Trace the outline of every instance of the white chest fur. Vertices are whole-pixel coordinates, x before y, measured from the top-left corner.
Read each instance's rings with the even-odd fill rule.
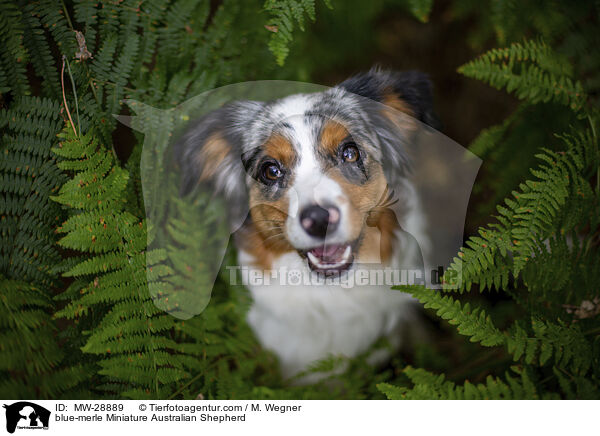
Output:
[[[365,351],[381,336],[388,336],[393,345],[400,346],[399,328],[414,315],[414,301],[406,294],[392,290],[384,283],[374,283],[368,280],[359,285],[343,286],[344,282],[315,284],[305,280],[312,275],[305,261],[295,252],[286,253],[278,258],[271,267],[276,275],[256,271],[252,266],[255,260],[247,253],[240,251],[238,255],[240,266],[254,269],[254,277],[246,284],[254,300],[248,315],[248,321],[263,346],[278,355],[284,377],[290,377],[307,368],[309,364],[332,355],[341,355],[353,357]],[[363,271],[376,269],[381,270],[381,265],[359,266]],[[355,266],[347,273],[354,274]],[[298,273],[303,278],[299,284]]]

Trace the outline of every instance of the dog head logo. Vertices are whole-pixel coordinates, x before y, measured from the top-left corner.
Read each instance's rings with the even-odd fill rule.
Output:
[[[50,416],[51,412],[43,407],[31,402],[22,401],[8,405],[4,405],[6,417],[6,428],[9,433],[14,433],[16,429],[48,429]]]
[[[440,287],[439,279],[462,244],[465,215],[472,186],[481,161],[458,144],[435,130],[429,81],[419,73],[394,73],[375,70],[348,80],[333,88],[303,83],[274,81],[240,83],[220,88],[191,99],[172,110],[159,110],[135,101],[126,102],[137,115],[118,119],[145,134],[140,170],[148,227],[147,275],[154,300],[160,308],[184,319],[204,310],[223,262],[252,264],[260,272],[275,270],[278,260],[317,275],[345,275],[362,266],[391,265],[400,270],[420,270],[421,282],[431,288]],[[239,256],[235,261],[225,255],[232,234]]]

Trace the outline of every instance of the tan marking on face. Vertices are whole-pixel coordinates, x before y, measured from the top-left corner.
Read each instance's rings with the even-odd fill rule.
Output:
[[[279,134],[274,134],[267,140],[263,146],[264,153],[280,162],[284,166],[288,168],[292,167],[296,157],[296,153],[294,148],[288,139]]]
[[[395,238],[394,232],[400,228],[397,218],[393,210],[383,205],[376,207],[370,211],[367,220],[368,232],[365,232],[365,238],[360,250],[364,249],[371,256],[378,254],[381,262],[386,264],[392,258]]]
[[[285,195],[274,201],[266,200],[260,190],[259,186],[255,184],[250,189],[249,201],[251,222],[240,234],[239,241],[241,248],[255,257],[255,265],[265,270],[271,269],[272,263],[279,255],[295,250],[288,241],[285,235],[285,225],[287,217],[288,201]]]
[[[255,265],[265,270],[271,269],[273,261],[282,254],[294,250],[285,235],[285,225],[287,217],[288,203],[287,196],[282,195],[275,201],[265,198],[257,182],[253,182],[249,189],[250,222],[239,234],[238,238],[241,248],[252,255],[255,260]],[[290,141],[280,134],[276,133],[269,138],[263,146],[264,154],[280,162],[284,167],[291,168],[296,160],[296,152]]]
[[[202,168],[199,180],[201,182],[208,180],[214,177],[219,167],[231,151],[231,147],[225,140],[220,133],[215,133],[209,137],[204,146],[193,158],[197,166]]]
[[[382,103],[386,106],[383,110],[383,113],[396,127],[402,131],[413,132],[417,129],[417,124],[413,118],[415,114],[413,110],[406,101],[405,101],[396,93],[390,91],[390,92],[385,93]]]
[[[387,262],[391,257],[393,249],[394,232],[398,225],[395,215],[391,210],[381,206],[382,201],[386,199],[387,189],[387,182],[383,173],[383,169],[379,163],[370,163],[370,179],[364,184],[358,185],[349,181],[337,170],[331,172],[330,177],[339,184],[348,203],[347,217],[350,228],[350,240],[354,240],[362,234],[361,243],[356,258],[358,262],[371,262],[376,261]]]
[[[349,136],[348,130],[341,124],[332,120],[327,120],[324,125],[321,131],[320,143],[319,145],[326,154],[335,155],[341,142]]]

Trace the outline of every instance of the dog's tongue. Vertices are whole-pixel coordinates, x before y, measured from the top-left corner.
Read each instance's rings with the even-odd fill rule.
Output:
[[[353,261],[351,245],[347,244],[341,245],[337,244],[316,247],[307,252],[308,263],[310,268],[314,271],[319,271],[329,275],[347,269],[351,266]]]
[[[312,254],[326,262],[330,263],[334,263],[340,260],[344,254],[347,246],[345,245],[325,245],[323,246],[314,248],[311,251]]]

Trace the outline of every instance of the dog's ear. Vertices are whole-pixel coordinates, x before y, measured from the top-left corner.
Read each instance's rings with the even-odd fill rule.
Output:
[[[187,195],[200,185],[207,188],[217,194],[222,195],[226,202],[233,222],[245,219],[245,208],[247,208],[247,193],[245,183],[245,170],[242,161],[244,142],[250,131],[250,125],[262,107],[264,103],[251,101],[241,101],[228,104],[206,115],[194,122],[177,142],[174,147],[175,156],[181,172],[180,195]]]
[[[373,68],[368,72],[356,75],[339,84],[338,86],[352,93],[378,102],[411,116],[428,125],[435,128],[439,128],[439,122],[434,114],[433,107],[432,85],[430,79],[426,74],[417,71],[397,72]]]

